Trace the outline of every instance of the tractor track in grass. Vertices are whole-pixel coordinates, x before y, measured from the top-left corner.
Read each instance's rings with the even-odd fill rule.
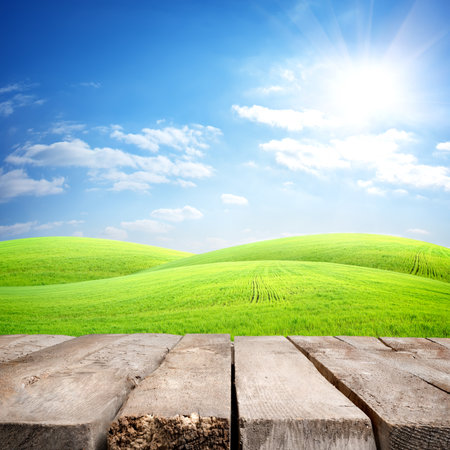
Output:
[[[257,277],[256,277],[252,279],[252,292],[251,296],[250,303],[258,303],[259,299],[259,291]]]
[[[435,279],[439,280],[441,278],[433,266],[427,259],[426,255],[420,252],[417,252],[414,258],[412,267],[409,273],[412,275],[420,276],[424,276],[428,278]]]
[[[280,299],[280,297],[274,288],[272,288],[268,282],[264,280],[262,276],[254,276],[251,282],[251,292],[250,303],[259,303],[264,301],[269,303],[278,302]]]
[[[420,267],[420,252],[416,253],[414,258],[413,265],[410,271],[410,274],[415,275],[416,275],[419,273]]]

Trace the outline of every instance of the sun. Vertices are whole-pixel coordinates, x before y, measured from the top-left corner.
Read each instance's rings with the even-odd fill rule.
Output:
[[[399,80],[399,75],[396,69],[387,65],[379,63],[351,65],[342,69],[338,74],[333,85],[333,95],[335,104],[340,114],[355,121],[368,119],[377,117],[380,118],[387,117],[395,112],[398,108],[402,99],[402,86]]]

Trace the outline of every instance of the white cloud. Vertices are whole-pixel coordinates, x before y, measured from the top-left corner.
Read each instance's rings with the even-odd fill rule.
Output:
[[[42,144],[29,145],[18,149],[7,157],[6,161],[13,164],[27,164],[41,166],[76,167],[99,168],[126,167],[137,167],[138,163],[139,157],[124,152],[120,150],[112,149],[107,147],[91,149],[87,143],[79,139],[73,139],[73,140],[57,142],[48,145]]]
[[[414,137],[409,133],[395,129],[391,129],[383,133],[376,135],[355,135],[342,140],[334,139],[327,144],[312,140],[297,140],[290,138],[275,140],[259,145],[264,150],[274,152],[277,163],[285,166],[291,170],[299,170],[319,175],[325,172],[340,169],[369,169],[375,171],[374,181],[399,185],[408,185],[418,188],[443,188],[450,191],[450,169],[446,167],[420,164],[414,155],[400,151],[400,146],[412,142]],[[370,193],[379,195],[383,193],[379,188],[370,188]]]
[[[72,235],[72,236],[77,237],[83,237],[84,235],[85,234],[81,231],[75,231]]]
[[[374,186],[367,188],[367,192],[371,195],[383,196],[386,195],[386,191],[378,187]]]
[[[107,226],[109,227],[106,227],[102,234],[103,237],[107,239],[118,240],[125,240],[129,237],[126,231],[122,229],[116,228],[111,226]]]
[[[157,152],[159,148],[159,145],[144,135],[140,134],[134,134],[130,133],[126,134],[121,131],[122,130],[117,129],[111,133],[111,137],[112,137],[118,140],[126,143],[135,145],[140,148],[154,152]]]
[[[40,99],[33,95],[27,95],[20,93],[18,93],[13,96],[7,100],[0,102],[0,115],[5,117],[10,115],[18,108],[33,105],[42,105],[45,101],[44,99]],[[11,90],[9,91],[3,91],[6,92],[12,92]],[[10,85],[11,87],[16,85]],[[8,86],[4,88],[3,89],[8,88]]]
[[[17,223],[13,225],[4,225],[0,226],[0,236],[13,236],[26,233],[30,231],[42,231],[49,230],[60,227],[64,225],[79,225],[85,222],[82,220],[71,220],[63,221],[63,220],[51,222],[44,223],[39,225],[39,221],[33,220],[35,221],[22,223]]]
[[[85,141],[78,139],[73,139],[47,144],[40,144],[28,145],[16,150],[7,157],[6,161],[13,164],[27,164],[37,166],[68,167],[80,167],[91,169],[89,173],[91,180],[98,182],[112,182],[112,190],[119,191],[125,190],[142,191],[148,191],[153,183],[167,183],[171,181],[171,177],[200,179],[212,176],[214,171],[212,167],[197,161],[182,159],[171,159],[165,155],[151,156],[142,156],[107,147],[99,148],[91,148]],[[184,180],[186,187],[190,181]]]
[[[196,187],[197,185],[191,181],[183,180],[184,179],[179,179],[175,181],[175,184],[177,184],[181,186],[183,188],[189,188]]]
[[[222,194],[221,197],[222,202],[225,204],[244,205],[248,205],[248,200],[244,197],[231,194]]]
[[[8,116],[12,114],[14,111],[14,106],[12,101],[3,101],[5,102],[0,102],[0,115],[4,116]]]
[[[68,220],[70,221],[66,221],[66,224],[74,226],[80,225],[86,222],[83,220]]]
[[[113,186],[110,190],[119,192],[122,191],[145,192],[148,192],[151,186],[149,183],[128,180],[126,181],[121,181],[115,182]]]
[[[339,168],[347,168],[350,166],[349,162],[344,160],[333,148],[314,141],[300,141],[290,138],[285,138],[281,140],[272,140],[259,146],[264,150],[275,152],[275,157],[278,164],[283,165],[294,171],[298,170],[312,173],[317,175],[323,170],[327,170]]]
[[[76,226],[85,222],[81,220],[71,220],[69,221],[57,221],[41,224],[37,221],[32,221],[24,223],[18,223],[11,225],[0,226],[0,235],[18,235],[26,233],[32,231],[43,231],[53,229],[65,225],[69,225]]]
[[[171,230],[173,227],[169,225],[153,220],[149,219],[143,219],[130,222],[121,222],[121,227],[129,231],[138,231],[148,233],[165,233]]]
[[[44,224],[38,225],[33,228],[35,230],[47,230],[59,227],[64,225],[77,226],[82,224],[85,222],[82,220],[71,220],[67,221],[59,221],[49,222]]]
[[[450,191],[450,168],[441,166],[433,166],[409,163],[410,164],[402,164],[398,162],[388,162],[377,167],[376,179],[380,181],[393,184],[408,185],[417,188],[443,188],[447,191]]]
[[[373,181],[369,180],[366,181],[362,180],[358,180],[357,185],[362,188],[366,190],[366,192],[372,195],[384,196],[386,193],[386,191],[376,186],[374,186]]]
[[[63,135],[67,136],[71,136],[73,133],[78,132],[85,130],[86,126],[85,124],[78,123],[70,121],[60,121],[56,123],[55,123],[50,130],[50,133],[55,134]]]
[[[29,232],[37,223],[36,221],[32,221],[30,222],[22,223],[18,223],[11,225],[6,225],[0,226],[0,236],[9,236],[20,235]]]
[[[272,86],[261,87],[257,89],[257,92],[263,95],[269,95],[273,93],[276,93],[281,92],[285,89],[281,86],[277,85],[270,85]]]
[[[290,82],[294,82],[296,79],[296,77],[292,69],[281,69],[279,72],[280,76],[284,79]]]
[[[171,171],[173,175],[190,178],[206,178],[212,176],[214,172],[213,168],[202,163],[196,162],[177,160],[173,166]]]
[[[20,82],[18,83],[11,83],[7,85],[0,88],[0,95],[7,93],[16,92],[23,92],[36,86],[38,85],[34,83],[28,84]]]
[[[448,142],[444,142],[437,144],[436,149],[443,151],[450,151],[450,141],[446,141]]]
[[[0,168],[0,201],[6,201],[16,197],[28,195],[37,197],[54,194],[58,194],[63,192],[65,179],[62,177],[55,178],[51,181],[44,179],[36,180],[29,177],[23,169],[17,169],[6,173]]]
[[[196,125],[192,127],[184,126],[180,128],[172,127],[166,127],[162,129],[143,128],[140,133],[124,133],[121,127],[116,126],[110,136],[118,140],[126,143],[135,145],[140,148],[153,152],[157,152],[161,146],[166,146],[181,151],[185,151],[187,155],[196,156],[202,156],[202,150],[209,148],[208,140],[214,139],[222,133],[218,128],[208,126]]]
[[[62,226],[64,222],[60,221],[54,221],[56,222],[51,222],[39,225],[34,227],[35,230],[39,230],[39,231],[43,230],[47,230],[55,228]]]
[[[203,214],[197,209],[191,206],[187,205],[182,208],[170,209],[159,209],[152,211],[151,215],[159,219],[175,222],[180,222],[186,220],[195,219],[199,219],[203,217]]]
[[[109,190],[118,191],[130,190],[136,192],[146,192],[150,189],[152,184],[168,183],[169,179],[165,176],[150,172],[139,171],[127,173],[114,169],[102,172],[91,172],[91,179],[98,181],[103,180],[112,182],[113,186]]]
[[[12,83],[10,84],[0,88],[0,94],[8,93],[17,91],[21,91],[23,90],[23,86],[19,83]]]
[[[411,228],[413,229],[408,229],[407,232],[409,233],[423,235],[428,235],[430,234],[429,231],[423,229],[415,228]]]
[[[317,110],[312,110],[297,111],[289,109],[280,110],[270,109],[266,107],[255,105],[250,107],[244,106],[233,105],[232,109],[237,112],[239,116],[248,119],[252,121],[269,125],[273,127],[278,127],[293,131],[299,131],[306,127],[321,127],[330,123],[324,117],[323,113]]]

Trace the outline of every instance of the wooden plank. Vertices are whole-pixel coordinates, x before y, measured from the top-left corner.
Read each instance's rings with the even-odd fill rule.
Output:
[[[322,376],[310,361],[285,338],[280,336],[267,337],[235,337],[235,378],[239,420],[240,441],[244,450],[269,449],[376,449],[371,423],[369,418]]]
[[[450,359],[450,349],[437,343],[424,338],[404,337],[381,337],[379,340],[397,352],[408,352],[425,359]]]
[[[439,344],[445,347],[450,349],[450,338],[426,338],[431,341]]]
[[[54,448],[95,449],[105,447],[107,429],[129,393],[139,381],[156,369],[170,348],[179,340],[179,336],[165,335],[138,334],[134,335],[90,335],[72,339],[0,365],[0,446],[2,450],[11,449]]]
[[[376,434],[378,449],[445,449],[450,447],[450,404],[448,394],[406,371],[400,370],[383,360],[381,356],[375,357],[373,352],[361,350],[341,340],[333,338],[292,336],[288,338],[312,361],[322,374],[371,418]],[[379,356],[385,353],[379,351]]]
[[[360,336],[336,336],[336,339],[340,340],[349,344],[352,346],[357,348],[361,350],[374,351],[389,352],[387,353],[393,352],[391,348],[387,346],[376,337]]]
[[[444,347],[422,338],[382,338],[378,339],[370,337],[339,336],[338,339],[348,343],[356,348],[370,352],[374,358],[382,359],[386,363],[400,370],[405,371],[417,376],[425,381],[450,394],[450,351]]]
[[[112,450],[125,448],[142,449],[158,448],[201,449],[229,449],[229,437],[231,406],[231,344],[229,335],[191,335],[184,336],[173,349],[158,369],[134,390],[108,432],[108,447]]]
[[[70,336],[60,335],[32,335],[19,334],[15,335],[0,335],[0,363],[21,357],[33,352],[65,341],[74,338]]]

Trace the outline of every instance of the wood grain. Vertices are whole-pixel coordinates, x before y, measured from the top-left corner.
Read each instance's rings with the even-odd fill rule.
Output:
[[[429,340],[433,342],[437,343],[450,349],[450,338],[426,338]]]
[[[231,344],[229,335],[202,335],[188,334],[173,348],[159,368],[141,383],[132,393],[109,430],[107,446],[111,449],[130,448],[141,449],[166,448],[193,449],[229,449],[230,439],[231,393]]]
[[[370,351],[359,349],[339,339],[331,337],[315,337],[293,336],[288,338],[311,360],[324,376],[366,413],[371,419],[376,432],[377,444],[380,449],[450,449],[450,406],[448,394],[407,371],[395,367],[388,361],[383,361],[384,350],[379,352],[377,357]]]
[[[385,363],[399,370],[408,372],[444,391],[450,394],[450,350],[438,344],[423,338],[382,338],[378,339],[370,337],[341,336],[337,338],[357,348],[371,353],[374,359],[381,359]]]
[[[73,338],[72,336],[58,335],[29,335],[20,334],[16,335],[0,335],[0,363],[4,362],[24,356],[28,354],[50,346],[55,345]]]
[[[0,365],[0,449],[57,448],[86,449],[104,448],[106,444],[106,434],[108,427],[129,393],[142,379],[158,367],[168,351],[179,340],[179,336],[165,335],[138,334],[134,335],[90,335],[72,339]]]
[[[280,336],[268,337],[235,337],[235,359],[236,389],[239,417],[240,438],[244,450],[272,449],[376,449],[370,419],[363,413],[321,375],[310,361],[285,338]]]

